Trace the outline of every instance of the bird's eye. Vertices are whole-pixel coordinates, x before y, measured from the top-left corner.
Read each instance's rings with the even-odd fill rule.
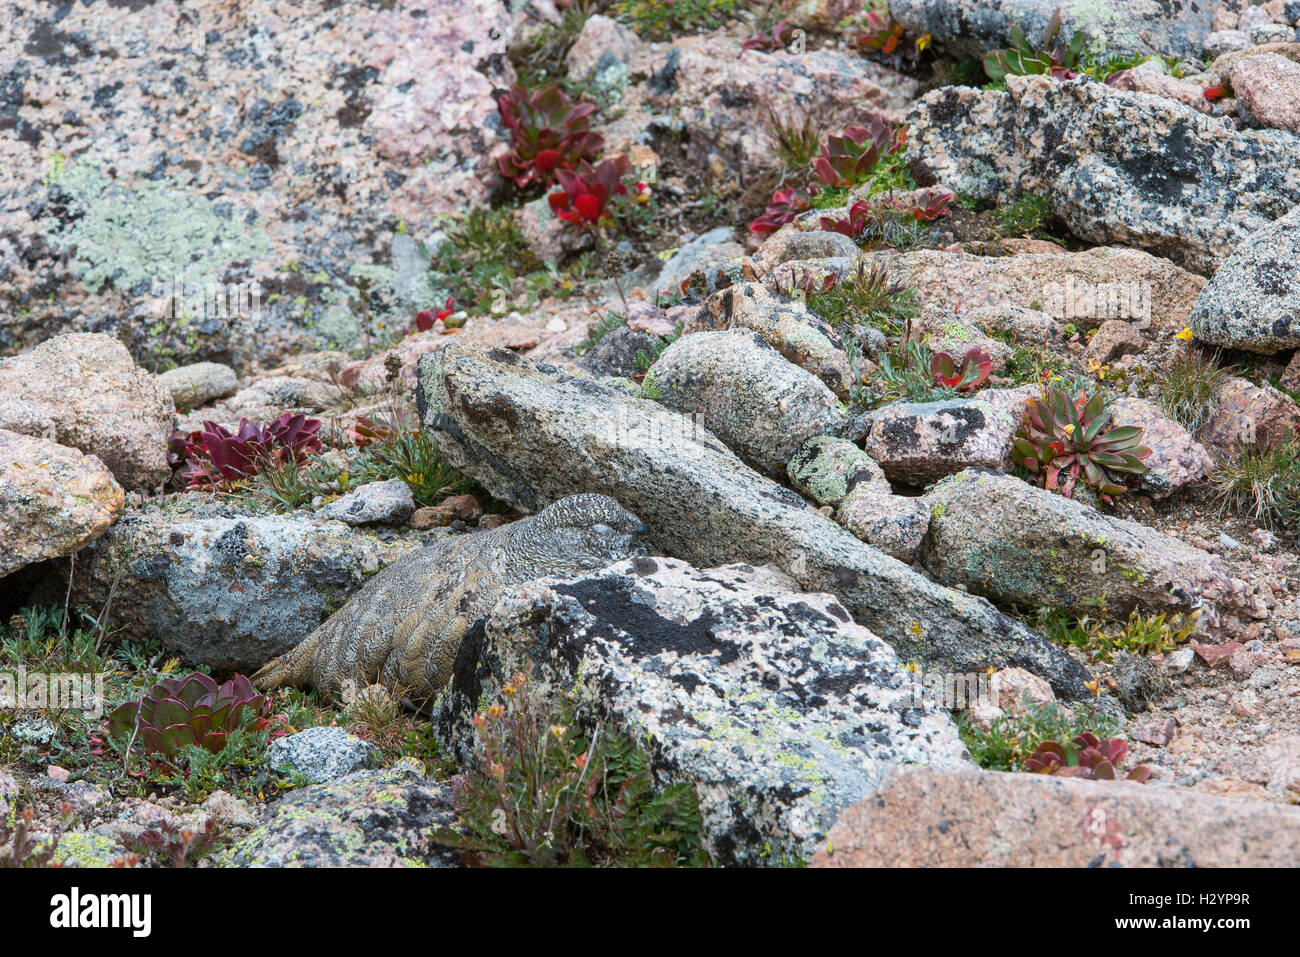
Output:
[[[597,524],[591,527],[591,531],[596,534],[601,536],[613,533],[613,529],[609,526],[604,524]]]

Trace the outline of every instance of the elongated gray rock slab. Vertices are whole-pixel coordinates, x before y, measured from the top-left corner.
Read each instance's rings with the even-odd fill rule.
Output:
[[[739,561],[783,567],[807,589],[837,594],[856,621],[891,643],[900,656],[962,673],[1018,664],[1045,677],[1062,697],[1087,696],[1088,671],[1061,649],[980,599],[942,586],[870,546],[808,506],[800,496],[753,471],[693,420],[660,406],[529,361],[507,350],[457,344],[421,360],[417,396],[422,424],[449,462],[486,486],[495,495],[529,512],[576,491],[600,491],[615,498],[649,524],[654,542],[669,553],[704,568]]]

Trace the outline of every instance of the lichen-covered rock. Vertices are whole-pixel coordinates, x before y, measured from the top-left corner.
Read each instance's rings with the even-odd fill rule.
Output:
[[[879,465],[851,441],[826,435],[817,435],[806,440],[791,456],[787,465],[787,475],[792,485],[819,505],[837,506],[860,485],[870,485],[886,493],[890,491],[889,483]]]
[[[1300,408],[1292,398],[1267,383],[1257,385],[1246,379],[1234,376],[1226,379],[1215,394],[1213,413],[1197,435],[1204,445],[1230,457],[1249,451],[1268,450],[1286,442],[1300,432]]]
[[[825,128],[836,129],[860,121],[865,114],[880,113],[897,122],[917,88],[916,81],[875,62],[828,47],[803,52],[738,50],[736,41],[724,35],[680,38],[637,65],[651,75],[644,91],[636,91],[656,113],[667,114],[691,132],[687,146],[694,161],[707,168],[712,157],[729,167],[751,168],[770,159],[772,148],[766,129],[770,109],[782,115],[796,108],[816,117]]]
[[[1212,115],[1217,112],[1216,106],[1204,96],[1204,89],[1200,86],[1162,73],[1136,68],[1122,71],[1108,78],[1107,84],[1117,89],[1160,96],[1173,100],[1198,112]]]
[[[1007,0],[996,4],[974,0],[890,0],[890,11],[912,37],[928,33],[949,51],[981,58],[988,50],[1010,46],[1010,28],[1020,26],[1032,43],[1041,43],[1056,9],[1061,9],[1063,41],[1080,31],[1105,47],[1106,53],[1121,56],[1140,52],[1179,54],[1188,59],[1200,58],[1202,40],[1213,28],[1213,6],[1188,0]]]
[[[56,443],[0,429],[0,578],[28,564],[74,553],[103,534],[122,512],[125,493],[97,457],[88,456]]]
[[[842,233],[823,230],[800,230],[790,224],[778,230],[766,239],[753,261],[756,272],[760,275],[780,280],[788,276],[791,270],[779,268],[785,263],[818,260],[840,259],[850,262],[856,260],[860,252],[856,242]],[[796,278],[800,272],[795,269]]]
[[[918,697],[890,646],[852,620],[833,595],[801,593],[787,577],[743,565],[699,570],[677,560],[642,557],[571,580],[542,580],[505,597],[464,643],[451,686],[433,715],[437,734],[465,760],[472,759],[472,716],[482,700],[493,701],[512,676],[534,664],[533,683],[553,694],[574,693],[578,713],[591,723],[601,722],[645,746],[657,782],[694,784],[699,798],[704,844],[717,864],[781,865],[801,860],[815,849],[838,811],[871,792],[888,766],[907,764],[954,768],[969,763],[950,717]]]
[[[681,247],[664,265],[654,284],[654,289],[658,294],[670,296],[681,292],[680,285],[698,271],[703,274],[709,291],[716,289],[716,270],[724,264],[743,255],[745,249],[733,240],[734,231],[731,227],[721,226],[713,229],[693,239]]]
[[[707,429],[721,439],[747,463],[774,478],[784,477],[790,457],[809,436],[836,432],[844,420],[838,399],[819,378],[788,361],[757,333],[743,329],[685,335],[666,348],[651,369],[665,405],[684,414],[698,414]]]
[[[1300,810],[1274,803],[1221,798],[1191,791],[1125,781],[1097,782],[1048,775],[964,770],[946,771],[906,769],[870,797],[842,814],[813,862],[814,866],[861,867],[1243,867],[1292,867],[1300,852]]]
[[[419,763],[407,758],[384,770],[361,770],[329,782],[297,789],[270,807],[264,823],[219,857],[221,866],[246,867],[459,867],[459,854],[430,840],[435,831],[453,826],[456,816],[448,785],[429,780]]]
[[[938,484],[924,496],[931,508],[930,530],[922,552],[922,564],[943,584],[966,586],[971,592],[1026,608],[1042,606],[1095,615],[1103,600],[1107,614],[1123,619],[1135,608],[1151,613],[1206,609],[1202,625],[1213,623],[1214,600],[1234,596],[1235,588],[1217,557],[1136,522],[1105,515],[1087,505],[1028,484],[1015,477],[984,470],[967,470]]]
[[[1007,77],[1007,92],[948,87],[927,93],[910,113],[909,157],[923,179],[931,178],[961,192],[1001,203],[1016,195],[1039,194],[1076,235],[1096,243],[1120,243],[1149,250],[1195,270],[1211,271],[1249,235],[1292,209],[1300,200],[1300,136],[1277,130],[1237,130],[1229,118],[1205,116],[1171,100],[1120,90],[1084,79],[1059,82],[1043,77]]]
[[[1242,59],[1231,71],[1231,85],[1240,105],[1252,118],[1262,125],[1300,134],[1300,64],[1276,54],[1263,54]],[[1288,29],[1289,39],[1294,39],[1295,31]]]
[[[1269,354],[1300,346],[1300,209],[1299,205],[1295,210],[1257,231],[1240,243],[1203,289],[1191,314],[1191,328],[1198,339],[1219,346]]]
[[[607,333],[590,349],[581,356],[576,363],[578,367],[597,377],[629,377],[638,375],[645,371],[638,359],[643,356],[647,362],[653,358],[655,348],[661,344],[661,339],[648,333],[636,331],[621,325]]]
[[[396,223],[423,239],[433,231],[438,214],[458,213],[486,201],[495,153],[505,141],[494,96],[516,79],[507,52],[523,23],[538,22],[539,4],[504,4],[495,0],[403,0],[402,4],[340,5],[330,0],[305,0],[246,8],[224,3],[133,3],[98,10],[75,4],[53,21],[43,9],[16,9],[0,39],[0,123],[8,134],[0,139],[0,279],[17,307],[0,313],[0,351],[20,351],[63,331],[104,331],[123,336],[135,356],[150,369],[205,358],[243,368],[320,342],[356,343],[362,331],[354,280],[363,274],[376,280],[371,333],[441,298],[423,276],[424,296],[396,290],[402,264],[387,253]],[[160,319],[154,309],[178,277],[184,284],[261,290],[252,308],[192,307]]]
[[[1012,440],[1021,421],[1025,400],[1037,392],[1033,386],[1013,390],[984,390],[966,398],[920,403],[901,403],[883,408],[875,414],[864,447],[867,454],[878,463],[890,481],[921,487],[966,468],[980,466],[1001,470],[1008,466]]]
[[[272,741],[266,750],[271,767],[287,767],[310,779],[312,783],[324,783],[371,766],[379,755],[374,746],[340,727],[316,726]]]
[[[851,367],[841,339],[830,325],[809,311],[799,302],[788,301],[774,294],[760,283],[745,282],[722,289],[707,300],[706,307],[684,324],[683,333],[723,329],[745,328],[758,333],[787,359],[819,378],[840,398],[845,399],[854,380]]]
[[[73,593],[76,602],[102,609],[110,597],[109,631],[121,639],[156,639],[188,661],[221,670],[251,672],[269,659],[288,650],[318,626],[375,572],[404,553],[414,542],[384,542],[339,523],[317,521],[305,515],[253,516],[210,506],[178,515],[152,509],[128,512],[108,532],[80,554],[74,570]]]
[[[890,494],[889,490],[872,485],[859,485],[840,504],[836,512],[836,520],[850,530],[854,535],[900,561],[910,564],[916,561],[928,529],[930,517],[929,506],[923,498]]]
[[[977,326],[980,330],[1007,332],[1041,343],[1048,334],[1055,338],[1064,322],[1079,325],[1107,319],[1127,319],[1151,333],[1182,329],[1205,280],[1165,260],[1136,249],[1101,247],[1073,253],[1032,253],[1009,256],[983,256],[934,250],[871,253],[868,260],[887,269],[891,281],[916,290],[919,301]]]
[[[1214,463],[1206,449],[1182,426],[1168,418],[1156,404],[1143,399],[1125,396],[1112,401],[1107,406],[1115,426],[1135,425],[1143,429],[1141,443],[1152,451],[1143,461],[1148,470],[1140,477],[1139,487],[1153,498],[1161,499],[1202,480],[1214,469]]]
[[[226,365],[212,362],[200,362],[174,368],[158,376],[158,382],[171,393],[173,405],[178,409],[191,409],[205,405],[214,400],[234,396],[237,389],[237,378],[233,369]]]
[[[415,502],[409,485],[403,479],[392,479],[384,481],[373,482],[360,486],[325,506],[321,511],[324,516],[354,526],[377,524],[398,525],[405,523],[415,510]]]
[[[752,471],[705,429],[654,402],[636,398],[499,350],[454,346],[421,362],[418,397],[423,426],[450,464],[483,484],[497,497],[530,512],[578,490],[599,489],[639,516],[650,528],[653,542],[670,553],[703,567],[739,561],[785,568],[807,589],[835,593],[853,617],[909,658],[960,672],[1016,663],[1045,676],[1064,697],[1087,695],[1088,671],[1054,645],[980,599],[942,587],[868,545],[808,506],[802,497]]]
[[[21,355],[0,361],[0,428],[43,437],[99,458],[127,490],[154,490],[171,475],[167,460],[167,441],[174,424],[174,409],[170,393],[149,373],[138,367],[123,344],[110,336],[94,333],[60,335]]]

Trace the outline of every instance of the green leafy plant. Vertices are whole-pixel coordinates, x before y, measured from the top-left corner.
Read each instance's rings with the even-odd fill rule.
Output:
[[[1006,771],[1018,770],[1042,741],[1068,740],[1085,732],[1108,738],[1119,731],[1121,723],[1119,719],[1083,703],[1067,708],[1055,701],[1038,704],[1027,704],[1019,714],[998,716],[985,728],[973,721],[967,711],[957,715],[959,730],[973,761],[983,769]]]
[[[1103,607],[1093,616],[1076,617],[1059,610],[1040,609],[1037,619],[1038,629],[1051,640],[1063,645],[1070,645],[1085,650],[1093,660],[1107,661],[1117,652],[1147,655],[1168,652],[1185,642],[1198,630],[1199,612],[1146,615],[1135,608],[1124,622],[1116,623],[1109,620]]]
[[[512,152],[497,159],[501,174],[523,189],[536,181],[549,185],[559,170],[575,168],[580,161],[597,156],[605,144],[603,136],[589,129],[589,117],[597,109],[593,103],[574,103],[558,88],[553,86],[533,93],[515,85],[497,101],[502,120],[511,135]]]
[[[1080,58],[1088,41],[1087,35],[1081,31],[1075,33],[1064,47],[1054,45],[1062,25],[1061,9],[1057,8],[1051,20],[1041,50],[1030,43],[1019,26],[1011,26],[1012,47],[1005,49],[991,51],[984,58],[983,63],[986,75],[997,84],[1003,81],[1008,74],[1020,76],[1048,74],[1057,79],[1069,79],[1081,75],[1075,71],[1080,65]]]
[[[708,864],[708,859],[700,844],[700,817],[693,785],[681,783],[658,791],[653,785],[646,757],[633,741],[597,725],[589,734],[580,729],[565,706],[552,706],[519,674],[501,692],[500,700],[474,716],[476,759],[483,772],[463,775],[452,783],[459,821],[455,830],[441,830],[434,839],[459,850],[473,863],[494,866],[663,866]]]
[[[381,421],[359,457],[352,464],[349,480],[356,484],[400,478],[410,487],[415,501],[421,507],[435,505],[448,497],[473,491],[474,485],[445,462],[425,432],[413,424],[413,416],[404,410],[397,410]]]
[[[148,753],[171,761],[183,747],[194,745],[213,753],[221,752],[232,730],[244,728],[259,730],[269,724],[270,704],[266,697],[257,693],[246,677],[239,675],[220,685],[206,674],[194,672],[184,677],[162,679],[142,699],[121,704],[109,715],[109,730],[114,739],[127,742],[127,750],[137,738]]]
[[[1079,479],[1096,490],[1103,501],[1111,505],[1114,496],[1126,492],[1125,477],[1142,475],[1148,468],[1141,462],[1151,451],[1140,444],[1142,430],[1135,426],[1113,427],[1102,392],[1089,398],[1081,391],[1073,400],[1061,389],[1048,385],[1041,397],[1028,400],[1025,416],[1013,442],[1012,455],[1014,461],[1036,476],[1042,475],[1045,489],[1060,491],[1066,498],[1071,497]]]
[[[1218,356],[1207,356],[1194,349],[1177,354],[1167,363],[1155,370],[1153,380],[1157,400],[1163,411],[1194,435],[1203,427],[1214,411],[1216,394],[1231,373],[1219,364]]]
[[[1100,780],[1116,780],[1128,751],[1128,743],[1118,738],[1102,739],[1088,731],[1077,736],[1065,744],[1055,741],[1043,741],[1025,761],[1024,770],[1035,773]],[[1123,779],[1145,783],[1151,776],[1151,770],[1143,764],[1128,770]]]

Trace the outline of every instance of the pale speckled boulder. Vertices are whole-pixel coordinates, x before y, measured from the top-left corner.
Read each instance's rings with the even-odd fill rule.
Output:
[[[968,397],[924,403],[901,403],[880,409],[873,417],[871,428],[864,445],[865,452],[879,464],[890,481],[921,487],[966,468],[982,466],[1003,471],[1008,466],[1012,439],[1021,422],[1026,399],[1038,393],[1036,387],[1029,386],[1011,390],[986,389]]]
[[[103,534],[122,512],[125,493],[97,457],[84,455],[77,451],[49,441],[0,429],[0,578],[30,563],[72,554]]]
[[[837,812],[869,793],[892,766],[963,767],[970,763],[948,713],[926,705],[888,644],[852,620],[833,595],[804,593],[785,575],[740,564],[700,571],[679,560],[640,557],[567,581],[548,579],[526,585],[504,599],[465,640],[452,683],[432,717],[437,735],[463,761],[473,761],[473,716],[483,701],[493,702],[516,673],[531,673],[532,684],[551,694],[571,694],[581,720],[613,729],[644,745],[659,783],[693,783],[699,798],[703,843],[716,864],[754,866],[796,863],[816,849]]]
[[[174,368],[159,375],[157,380],[171,393],[173,405],[178,409],[190,409],[202,406],[217,399],[233,396],[237,389],[237,378],[233,369],[225,364],[210,362],[201,362]]]
[[[859,485],[840,504],[835,514],[836,520],[860,539],[901,561],[910,564],[916,561],[928,530],[930,518],[930,505],[922,498],[890,494],[889,490],[871,485]]]
[[[1231,71],[1231,84],[1241,110],[1262,125],[1295,133],[1300,131],[1300,64],[1276,54],[1263,54],[1242,59]]]
[[[1122,620],[1134,607],[1152,613],[1205,609],[1202,625],[1214,624],[1217,600],[1233,608],[1239,597],[1239,589],[1217,557],[1139,523],[1106,515],[1085,504],[1029,484],[1013,476],[973,468],[939,483],[925,495],[931,515],[929,532],[920,557],[923,565],[937,580],[949,585],[960,585],[996,601],[1032,608],[1043,606],[1096,615],[1098,602],[1104,599],[1107,613]]]
[[[1198,433],[1199,440],[1206,446],[1226,456],[1235,456],[1247,451],[1270,449],[1286,442],[1300,432],[1300,408],[1291,397],[1267,383],[1255,384],[1244,378],[1233,376],[1225,380],[1215,395],[1213,410],[1208,420]]]
[[[38,424],[42,436],[101,459],[124,489],[145,491],[157,488],[172,474],[167,462],[167,444],[175,419],[171,396],[153,375],[138,367],[124,345],[113,337],[96,333],[74,333],[53,338],[18,356],[0,361],[0,427],[31,434]]]
[[[1143,429],[1142,444],[1151,449],[1152,454],[1143,460],[1148,469],[1141,477],[1138,487],[1153,498],[1161,499],[1204,480],[1214,467],[1214,462],[1207,450],[1182,426],[1168,418],[1156,404],[1142,398],[1122,397],[1110,402],[1107,406],[1115,426],[1137,425]]]
[[[359,526],[375,524],[398,525],[405,523],[415,511],[415,502],[409,485],[403,479],[392,479],[384,481],[367,483],[351,491],[325,506],[320,512],[324,517],[340,521],[353,526]]]
[[[812,864],[816,867],[1200,867],[1293,867],[1300,856],[1300,809],[1283,805],[1211,796],[1184,789],[1122,781],[1102,782],[1024,773],[911,769],[901,772],[871,796],[841,815]]]
[[[683,333],[739,328],[750,329],[759,334],[789,360],[819,378],[841,399],[847,398],[853,375],[841,338],[828,323],[806,309],[802,302],[787,300],[773,293],[760,283],[745,282],[722,289],[705,301],[706,309],[698,311],[684,326]]]
[[[699,414],[705,427],[729,446],[747,463],[771,477],[782,478],[792,454],[810,436],[835,432],[844,422],[839,400],[817,377],[788,361],[757,333],[742,329],[715,332],[705,332],[682,336],[664,350],[650,370],[665,405],[684,414]]]
[[[960,192],[999,202],[1034,192],[1047,198],[1049,209],[1084,240],[1143,248],[1197,271],[1210,272],[1254,231],[1280,217],[1300,202],[1300,137],[1280,130],[1238,130],[1229,118],[1205,116],[1171,100],[1120,90],[1086,80],[1056,82],[1044,77],[1008,77],[1006,92],[946,86],[919,99],[910,116],[909,158],[922,181],[934,180]]]
[[[810,260],[836,260],[851,262],[858,257],[860,250],[853,240],[842,233],[822,230],[801,230],[794,224],[787,224],[768,236],[753,259],[754,268],[760,276],[768,276],[780,280],[785,279],[792,270],[781,268],[785,263],[798,263]],[[795,277],[801,274],[800,268],[794,268]]]
[[[1070,253],[1032,253],[996,257],[932,250],[869,253],[867,260],[885,267],[893,281],[916,290],[920,304],[943,311],[984,331],[1008,332],[1038,343],[1057,336],[1067,321],[1077,325],[1107,318],[1132,318],[1151,333],[1181,330],[1206,281],[1166,260],[1136,249],[1108,246]],[[1120,291],[1133,307],[1121,309]],[[1109,315],[1113,312],[1142,313],[1138,317]],[[1115,308],[1111,310],[1110,291],[1115,292]],[[1147,302],[1150,306],[1149,323],[1145,315]],[[1098,305],[1097,292],[1106,294]]]
[[[1223,263],[1201,293],[1191,314],[1191,327],[1197,339],[1218,346],[1270,354],[1300,346],[1300,210],[1299,206],[1284,217],[1260,229],[1239,244],[1231,257]]]
[[[787,463],[787,476],[794,487],[818,505],[837,506],[860,485],[869,485],[887,494],[891,491],[888,481],[879,465],[858,446],[847,440],[826,435],[817,435],[805,440]]]
[[[291,649],[341,606],[369,577],[416,545],[414,540],[385,541],[336,522],[318,521],[304,514],[252,516],[227,508],[204,506],[191,513],[172,514],[154,509],[129,512],[79,557],[73,579],[73,600],[101,609],[111,593],[110,630],[121,639],[157,639],[190,663],[251,673],[268,660]]]
[[[739,561],[785,568],[808,590],[835,593],[858,622],[891,643],[902,656],[960,672],[1014,663],[1045,676],[1062,697],[1088,696],[1088,671],[1054,644],[978,598],[937,585],[904,564],[867,545],[810,506],[797,494],[754,472],[705,429],[657,403],[631,396],[504,351],[456,344],[421,361],[418,399],[423,426],[449,463],[516,507],[531,512],[574,492],[599,490],[645,520],[657,547],[703,567]]]

